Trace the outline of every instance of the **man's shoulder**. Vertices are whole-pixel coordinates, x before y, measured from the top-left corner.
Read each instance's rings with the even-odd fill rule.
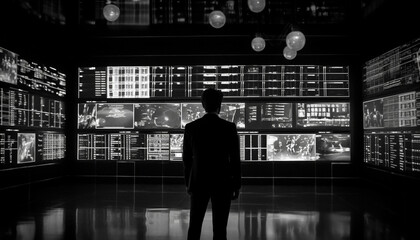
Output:
[[[236,128],[236,124],[232,122],[226,120],[222,118],[218,117],[211,120],[212,123],[213,121],[213,124],[217,124],[218,126],[222,126],[227,127]],[[198,127],[204,124],[208,124],[209,121],[204,119],[205,118],[200,118],[188,123],[185,125],[185,129],[190,128]]]
[[[236,129],[236,124],[230,121],[220,118],[225,125],[231,127],[235,127]]]
[[[199,125],[202,120],[202,118],[200,118],[195,120],[191,122],[190,122],[185,125],[185,129],[190,128],[192,128],[198,125]]]
[[[236,124],[227,120],[223,119],[224,118],[219,118],[218,120],[218,124],[217,124],[220,128],[225,129],[229,131],[233,130],[231,129],[236,129]]]

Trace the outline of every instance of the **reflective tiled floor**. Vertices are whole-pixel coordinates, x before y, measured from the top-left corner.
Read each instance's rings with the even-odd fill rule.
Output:
[[[182,185],[136,184],[115,184],[85,183],[81,184],[57,183],[45,185],[30,186],[25,189],[0,191],[0,239],[93,239],[102,240],[131,239],[170,240],[186,239],[189,219],[189,200]],[[279,239],[283,240],[380,239],[420,239],[418,232],[420,221],[415,218],[418,214],[418,206],[411,205],[420,202],[403,193],[395,193],[378,192],[359,187],[348,187],[334,188],[333,193],[331,187],[305,186],[265,186],[254,185],[243,187],[239,200],[233,202],[228,227],[228,239],[237,240]],[[205,217],[201,240],[212,239],[211,212],[210,207]]]

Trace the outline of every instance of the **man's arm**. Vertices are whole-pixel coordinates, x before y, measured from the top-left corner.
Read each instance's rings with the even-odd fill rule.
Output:
[[[192,152],[191,139],[190,132],[188,124],[185,127],[183,145],[183,156],[184,170],[184,174],[185,182],[187,189],[189,186],[189,184],[190,174],[192,166]]]

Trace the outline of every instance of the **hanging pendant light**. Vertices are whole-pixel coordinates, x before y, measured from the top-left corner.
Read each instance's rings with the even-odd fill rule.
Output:
[[[297,51],[301,50],[305,45],[306,41],[305,35],[302,32],[298,31],[293,31],[289,33],[286,38],[286,43],[289,48],[294,50]]]
[[[209,22],[211,26],[218,29],[224,26],[226,22],[226,18],[223,12],[218,10],[214,10],[216,11],[211,12],[209,16]]]
[[[266,3],[266,1],[264,0],[248,0],[248,6],[251,11],[255,13],[258,13],[263,11],[265,7]]]
[[[285,58],[289,60],[293,60],[297,55],[297,52],[295,50],[291,49],[287,46],[286,46],[283,51],[283,54]]]
[[[120,14],[120,10],[119,7],[113,4],[107,4],[103,9],[103,14],[106,20],[111,21],[111,22],[115,21],[119,18]]]
[[[265,40],[263,38],[259,37],[256,37],[252,40],[251,45],[254,51],[259,52],[263,50],[264,50],[264,49],[266,45]]]

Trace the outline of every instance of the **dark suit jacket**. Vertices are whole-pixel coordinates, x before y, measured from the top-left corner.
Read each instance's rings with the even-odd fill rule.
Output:
[[[186,125],[185,130],[183,149],[183,158],[186,184],[188,192],[209,191],[239,190],[241,186],[241,174],[239,148],[239,140],[235,124],[222,119],[215,114],[206,114],[205,116]]]

